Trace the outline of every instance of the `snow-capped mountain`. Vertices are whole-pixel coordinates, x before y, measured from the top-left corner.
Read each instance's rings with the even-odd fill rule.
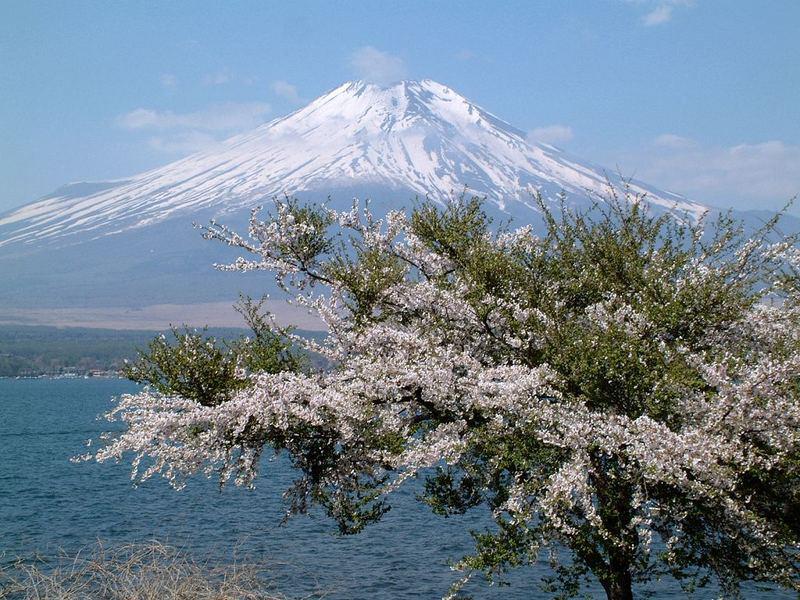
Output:
[[[552,146],[527,140],[525,134],[442,84],[426,80],[382,87],[362,82],[349,82],[323,95],[300,110],[225,141],[215,148],[123,180],[69,184],[41,199],[0,216],[0,322],[4,321],[4,309],[79,307],[124,307],[131,310],[154,304],[193,304],[235,299],[238,291],[256,295],[270,289],[272,277],[259,273],[242,276],[214,271],[211,264],[233,259],[230,248],[204,241],[191,224],[215,218],[244,230],[249,209],[283,193],[308,201],[326,201],[335,208],[349,208],[354,197],[371,198],[375,212],[410,205],[417,196],[443,202],[466,191],[486,197],[485,210],[500,221],[540,223],[532,193],[553,199],[563,191],[570,203],[585,206],[607,194],[609,183],[620,188],[625,182],[613,171],[579,160]],[[647,192],[647,201],[657,211],[672,211],[696,219],[707,207],[638,182],[628,182],[635,192]],[[764,219],[750,214],[753,224]],[[800,230],[796,220],[789,228]]]
[[[514,217],[530,221],[534,207],[531,191],[540,191],[547,197],[564,191],[573,201],[606,191],[609,179],[618,186],[621,180],[612,172],[575,159],[552,146],[528,141],[524,133],[479,107],[446,86],[428,79],[419,82],[405,81],[386,87],[360,82],[347,82],[293,113],[226,141],[212,151],[199,153],[157,169],[121,181],[69,185],[40,200],[0,217],[0,245],[72,242],[144,227],[180,216],[189,222],[198,212],[231,213],[277,194],[334,193],[334,199],[349,205],[350,195],[335,196],[336,190],[380,190],[391,197],[381,199],[390,203],[405,202],[415,195],[443,200],[467,189],[488,198],[488,206]],[[647,191],[651,203],[697,215],[706,208],[670,193],[637,184],[638,191]]]

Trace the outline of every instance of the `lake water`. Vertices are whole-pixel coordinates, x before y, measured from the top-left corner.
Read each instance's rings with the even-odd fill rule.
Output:
[[[35,551],[78,550],[101,540],[110,544],[145,541],[154,537],[202,556],[230,557],[235,552],[272,564],[278,590],[289,595],[303,595],[323,589],[331,599],[441,598],[455,578],[447,563],[469,552],[472,542],[467,530],[484,527],[488,522],[479,514],[443,520],[413,500],[413,488],[396,495],[384,520],[355,536],[335,536],[333,523],[321,514],[294,518],[282,526],[283,506],[280,495],[294,475],[284,461],[266,462],[255,491],[227,488],[221,492],[213,481],[196,479],[178,493],[161,480],[153,480],[135,489],[129,482],[129,465],[73,463],[68,458],[85,451],[84,442],[109,427],[95,417],[109,408],[112,396],[135,390],[135,385],[123,380],[42,380],[0,380],[0,554],[29,556]],[[476,598],[522,599],[546,597],[539,588],[539,577],[548,570],[545,565],[516,571],[509,577],[510,587],[490,587],[481,580],[471,582],[466,591]],[[661,582],[648,589],[656,598],[679,598],[684,596],[675,582]],[[748,598],[792,598],[787,592],[750,592]],[[585,590],[592,597],[604,596],[596,585]],[[711,592],[702,592],[696,598],[711,598]]]

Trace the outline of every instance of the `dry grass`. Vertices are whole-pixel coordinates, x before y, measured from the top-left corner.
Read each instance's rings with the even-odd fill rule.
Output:
[[[253,564],[225,564],[208,561],[197,562],[186,554],[172,547],[156,542],[145,544],[107,548],[100,544],[76,555],[61,553],[54,557],[29,560],[18,560],[0,568],[0,600],[282,600],[286,597],[273,590],[266,567]]]

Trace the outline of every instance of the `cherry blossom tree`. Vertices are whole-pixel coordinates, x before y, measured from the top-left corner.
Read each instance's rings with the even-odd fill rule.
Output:
[[[243,250],[243,256],[223,270],[270,270],[295,302],[318,314],[327,326],[327,338],[319,343],[294,336],[295,343],[326,358],[328,369],[241,370],[248,383],[221,402],[208,404],[160,388],[123,396],[109,416],[128,425],[91,456],[102,461],[132,455],[136,479],[162,474],[178,487],[194,473],[218,474],[221,481],[253,486],[263,449],[287,452],[301,475],[286,495],[293,513],[320,504],[347,534],[381,518],[393,491],[410,478],[424,478],[423,500],[442,516],[488,507],[496,526],[475,536],[475,551],[455,564],[462,573],[451,594],[475,572],[490,578],[548,555],[553,569],[552,588],[563,597],[578,591],[585,577],[597,578],[611,600],[631,599],[637,583],[669,574],[688,586],[716,583],[725,595],[736,595],[742,581],[768,582],[797,590],[800,529],[800,288],[794,239],[776,239],[776,220],[749,239],[729,217],[709,223],[649,213],[640,197],[612,197],[589,212],[553,211],[540,201],[546,232],[538,237],[529,226],[516,229],[490,224],[477,199],[441,207],[424,202],[409,214],[395,210],[380,220],[358,204],[345,213],[282,199],[264,220],[254,211],[247,236],[212,222],[205,235]]]

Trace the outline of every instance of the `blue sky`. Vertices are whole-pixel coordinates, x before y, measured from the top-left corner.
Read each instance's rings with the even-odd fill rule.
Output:
[[[353,2],[47,2],[4,0],[0,12],[0,210],[28,202],[69,181],[119,178],[166,163],[217,140],[286,113],[348,79],[432,78],[446,84],[536,138],[557,144],[574,154],[707,203],[740,208],[777,208],[800,190],[800,0],[596,0],[497,2]]]

